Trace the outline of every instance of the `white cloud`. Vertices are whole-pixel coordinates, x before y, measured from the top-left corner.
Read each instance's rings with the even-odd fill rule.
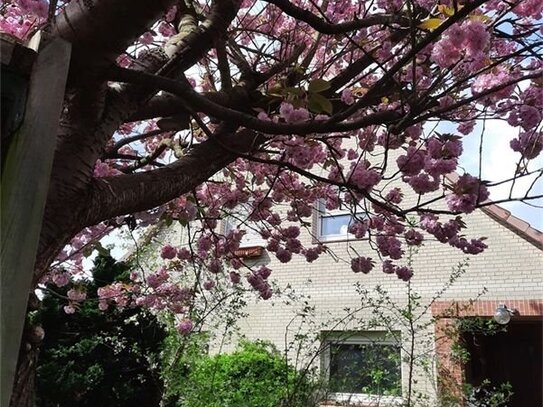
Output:
[[[505,181],[514,177],[520,157],[519,153],[513,151],[509,145],[510,141],[518,135],[519,129],[508,125],[504,120],[492,119],[477,123],[474,131],[463,139],[464,152],[460,160],[460,168],[473,175],[480,175],[483,180],[495,183]],[[490,200],[498,201],[510,198],[522,198],[530,188],[529,196],[543,195],[543,177],[533,184],[538,174],[525,177],[517,178],[514,183],[508,182],[490,188],[491,195]],[[539,230],[543,230],[543,199],[525,201],[514,201],[499,204],[516,216],[526,221]],[[437,132],[458,134],[456,130],[457,125],[450,122],[441,122],[437,127]],[[543,157],[530,161],[528,166],[530,170],[535,170],[543,167]],[[430,124],[425,127],[428,132],[434,129]],[[482,147],[482,156],[480,153]]]
[[[478,175],[480,167],[482,179],[495,183],[512,178],[516,171],[520,155],[511,149],[509,143],[518,133],[518,129],[510,126],[503,120],[487,120],[484,126],[479,123],[472,134],[464,138],[464,145],[465,151],[460,163],[463,168],[470,173]],[[511,197],[518,198],[525,196],[528,190],[530,196],[543,195],[543,179],[539,179],[533,186],[536,175],[519,178],[513,183],[509,182],[491,188],[491,199],[497,201]],[[514,202],[499,204],[509,210],[516,216],[530,223],[539,230],[543,229],[543,210],[530,205],[543,205],[543,199],[521,202]],[[529,169],[534,170],[543,167],[543,159],[539,157],[528,164]],[[483,133],[482,159],[480,160],[481,133]]]

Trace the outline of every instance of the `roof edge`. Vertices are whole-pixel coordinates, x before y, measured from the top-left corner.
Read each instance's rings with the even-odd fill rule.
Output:
[[[533,227],[527,222],[511,214],[511,212],[496,204],[492,204],[479,208],[489,216],[521,237],[533,244],[542,251],[543,249],[543,233],[537,229]]]
[[[527,222],[514,215],[509,211],[491,201],[486,201],[478,208],[486,214],[507,228],[534,245],[541,250],[543,250],[543,233],[537,229],[533,227]],[[445,178],[449,181],[454,183],[458,181],[459,177],[458,173],[454,172],[446,175]]]

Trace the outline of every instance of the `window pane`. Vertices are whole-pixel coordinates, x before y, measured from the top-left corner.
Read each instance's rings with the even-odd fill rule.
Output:
[[[330,344],[330,388],[331,392],[347,393],[370,394],[388,396],[401,396],[401,366],[400,349],[398,345],[390,344]]]
[[[241,204],[236,207],[231,216],[228,216],[223,219],[223,232],[226,236],[231,231],[237,228],[244,230],[246,232],[241,241],[240,247],[257,246],[265,246],[266,242],[260,234],[258,223],[248,220],[249,215],[252,211],[250,204]]]
[[[222,232],[226,235],[231,231],[237,227],[235,226],[237,226],[234,218],[230,217],[227,217],[223,220],[224,224],[224,232]]]
[[[321,230],[320,232],[321,236],[338,235],[343,235],[347,236],[348,232],[348,227],[352,217],[350,214],[343,214],[345,215],[329,216],[321,217]]]

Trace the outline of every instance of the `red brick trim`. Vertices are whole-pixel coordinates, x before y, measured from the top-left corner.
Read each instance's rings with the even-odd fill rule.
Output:
[[[510,309],[514,308],[519,311],[520,317],[533,316],[543,316],[543,300],[528,299],[524,300],[510,300],[505,299],[501,300],[461,301],[437,301],[432,304],[432,316],[440,318],[472,317],[474,316],[489,317],[493,316],[498,305],[504,304]]]
[[[440,394],[455,398],[460,405],[462,385],[465,379],[462,364],[454,358],[453,348],[458,339],[458,332],[454,322],[455,318],[472,317],[493,317],[498,304],[504,304],[510,309],[517,309],[520,314],[516,318],[543,316],[543,300],[528,299],[524,300],[504,300],[459,301],[437,301],[432,304],[432,315],[437,319],[435,325],[438,386]]]
[[[489,205],[481,208],[482,211],[498,222],[533,244],[540,249],[543,250],[543,233],[533,227],[528,223],[513,215],[508,211],[501,207],[495,204]]]

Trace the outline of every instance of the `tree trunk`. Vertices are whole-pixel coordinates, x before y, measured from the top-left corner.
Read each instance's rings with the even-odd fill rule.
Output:
[[[173,172],[164,183],[165,191],[157,195],[162,199],[150,196],[145,185],[140,184],[138,177],[129,176],[131,192],[126,188],[114,189],[106,184],[108,180],[93,180],[93,167],[116,129],[139,110],[156,92],[152,87],[134,84],[112,89],[106,87],[108,71],[118,55],[143,33],[173,4],[174,0],[149,1],[145,0],[120,1],[114,0],[74,0],[54,19],[51,30],[52,36],[62,38],[73,44],[68,87],[64,101],[64,108],[60,122],[51,180],[34,269],[33,288],[37,284],[62,248],[82,229],[108,219],[118,213],[130,213],[162,204],[195,186],[236,158],[237,141],[231,146],[234,151],[225,150],[218,141],[230,144],[227,138],[205,144],[201,152],[212,154],[202,161],[197,149],[195,154],[190,154],[172,169],[164,169],[160,174]],[[208,18],[199,25],[192,24],[181,30],[174,43],[168,43],[169,54],[159,50],[142,54],[137,68],[149,73],[160,71],[161,75],[177,74],[191,67],[214,45],[215,38],[222,35],[237,13],[240,4],[238,0],[217,0],[214,4]],[[18,357],[16,374],[10,405],[14,407],[24,407],[33,405],[36,366],[41,339],[37,341],[36,327],[25,327]],[[116,203],[116,199],[135,199],[127,209],[115,204],[111,210],[107,206]],[[185,170],[190,170],[181,185],[176,187],[176,177]],[[251,143],[243,151],[251,147],[255,136],[250,134],[240,140]],[[203,172],[199,167],[187,168],[187,163],[205,163]],[[155,172],[145,179],[153,183]]]
[[[38,346],[28,346],[28,342],[22,341],[19,353],[16,374],[10,403],[10,407],[32,407],[34,399],[35,375],[36,375],[37,359],[39,351]]]
[[[44,331],[40,325],[31,325],[27,316],[18,357],[16,373],[10,403],[10,407],[32,407],[34,402],[36,369],[40,346],[44,337]],[[39,301],[35,294],[31,294],[28,303],[28,311],[36,310],[39,305]]]

